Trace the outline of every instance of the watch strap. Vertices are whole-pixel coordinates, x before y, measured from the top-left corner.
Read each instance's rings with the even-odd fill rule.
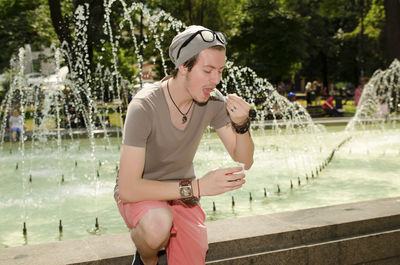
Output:
[[[249,116],[246,121],[243,124],[239,125],[233,122],[231,122],[232,126],[236,133],[240,134],[244,134],[245,133],[249,130],[250,126],[250,121]]]

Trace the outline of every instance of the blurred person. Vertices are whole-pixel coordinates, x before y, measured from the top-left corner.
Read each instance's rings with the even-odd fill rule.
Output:
[[[360,85],[358,85],[354,93],[354,98],[355,106],[358,106],[359,101],[361,97],[363,91],[363,87],[360,83]]]
[[[24,127],[23,117],[22,116],[16,108],[15,110],[13,110],[12,114],[9,119],[9,127],[11,134],[11,139],[14,143],[15,142],[20,138],[22,134],[22,130]]]
[[[379,100],[378,112],[377,110],[376,116],[379,118],[387,119],[389,115],[389,108],[387,103],[385,99],[386,98],[383,98]]]
[[[321,104],[322,88],[321,84],[317,81],[315,80],[312,85],[313,89],[315,96],[314,94],[315,101],[315,105],[320,106]]]
[[[339,88],[334,91],[335,108],[338,109],[342,109],[343,107],[344,88],[342,87]]]
[[[306,87],[305,85],[305,90],[306,98],[307,106],[311,106],[312,104],[312,84],[311,82],[307,82]]]
[[[348,100],[353,98],[354,96],[354,92],[355,88],[353,84],[351,83],[347,83],[346,85],[345,96],[345,100],[344,104],[346,104]]]
[[[328,98],[330,97],[334,97],[335,95],[336,88],[334,84],[333,83],[329,83],[328,86],[327,96]]]
[[[294,92],[290,92],[288,95],[289,102],[290,101],[292,102],[296,101],[296,94]]]
[[[286,89],[286,87],[283,81],[280,81],[277,87],[277,90],[280,95],[285,95]]]
[[[159,251],[165,247],[169,265],[179,264],[204,265],[208,244],[204,212],[200,206],[200,197],[211,196],[240,188],[245,182],[245,175],[242,167],[221,168],[210,171],[202,177],[197,179],[194,171],[193,160],[204,131],[210,125],[215,128],[216,132],[234,161],[243,163],[245,169],[249,169],[253,162],[254,145],[249,132],[250,122],[249,115],[250,105],[235,94],[230,94],[221,100],[210,100],[210,94],[220,82],[225,64],[225,48],[227,41],[223,33],[210,30],[201,26],[190,26],[175,36],[169,48],[169,57],[176,66],[171,75],[139,91],[129,104],[125,123],[120,160],[120,168],[114,194],[121,214],[126,224],[131,230],[131,236],[137,250],[133,264],[157,265]]]
[[[354,93],[354,96],[355,106],[358,106],[359,101],[361,97],[363,90],[365,86],[368,82],[368,78],[366,77],[361,77],[359,83],[359,84],[356,89]]]
[[[327,115],[332,116],[342,116],[344,112],[344,110],[342,109],[336,109],[333,103],[334,98],[331,95],[322,105],[322,107]]]

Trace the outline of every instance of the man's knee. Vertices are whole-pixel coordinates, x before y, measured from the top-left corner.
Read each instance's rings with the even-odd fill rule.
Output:
[[[136,236],[141,237],[151,249],[158,249],[162,248],[169,238],[170,232],[172,226],[173,216],[168,208],[158,208],[150,210],[144,215],[135,229],[132,235],[134,240]]]

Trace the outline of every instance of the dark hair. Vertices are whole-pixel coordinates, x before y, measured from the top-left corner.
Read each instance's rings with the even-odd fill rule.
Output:
[[[196,54],[196,55],[192,57],[185,62],[183,64],[184,67],[187,67],[189,72],[190,72],[196,63],[198,58],[198,55],[200,54]],[[225,47],[224,47],[220,45],[217,45],[209,47],[210,49],[221,50],[219,51],[225,50]],[[174,68],[171,73],[171,75],[174,79],[176,77],[178,72],[178,68]]]

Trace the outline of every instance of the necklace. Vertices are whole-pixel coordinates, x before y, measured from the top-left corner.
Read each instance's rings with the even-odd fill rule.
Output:
[[[187,121],[187,115],[189,112],[192,106],[194,101],[192,99],[192,102],[187,112],[185,113],[182,112],[174,101],[171,95],[169,87],[169,79],[167,82],[167,88],[169,96],[172,102],[180,113],[183,115],[182,120],[182,124],[186,123]]]

